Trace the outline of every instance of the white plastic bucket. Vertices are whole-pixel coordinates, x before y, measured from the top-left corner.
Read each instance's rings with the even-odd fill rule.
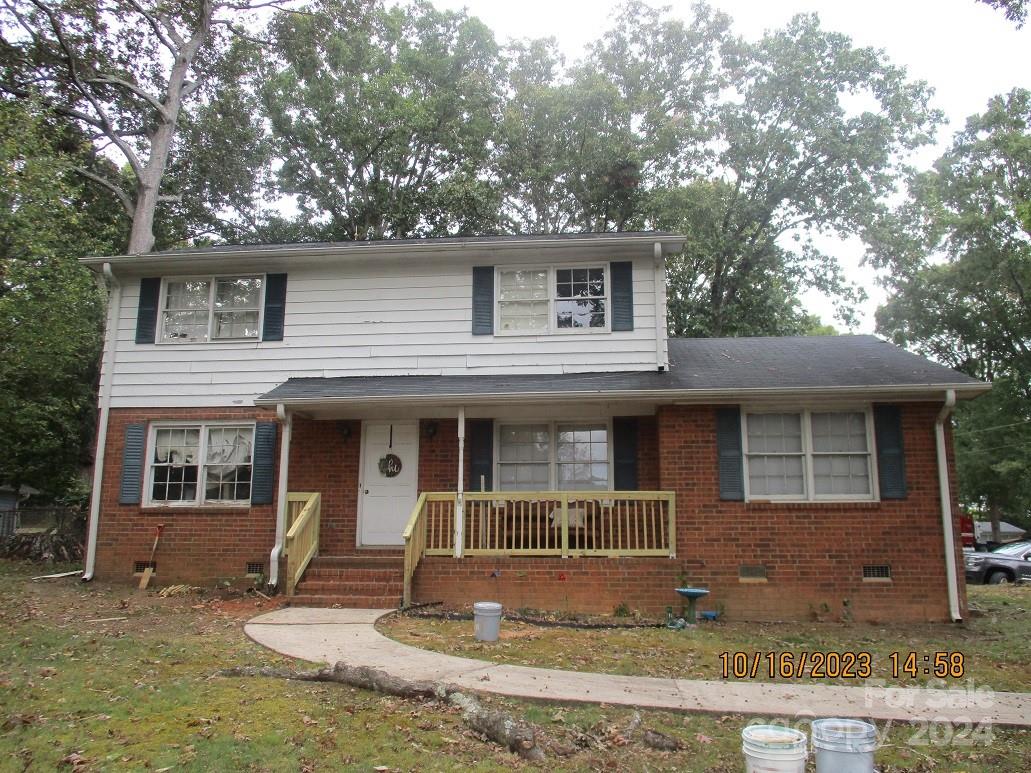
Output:
[[[746,773],[805,773],[806,762],[808,754],[806,733],[786,727],[774,725],[751,725],[742,730],[742,750],[744,754],[746,766]]]
[[[812,721],[812,735],[817,773],[874,773],[874,752],[877,746],[877,731],[874,725],[857,720],[833,718]]]
[[[477,640],[490,642],[497,641],[499,636],[500,620],[502,612],[502,604],[495,602],[477,602],[473,604],[474,612],[474,635]]]

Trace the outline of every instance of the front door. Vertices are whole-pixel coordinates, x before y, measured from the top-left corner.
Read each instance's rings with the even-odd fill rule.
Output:
[[[363,423],[363,447],[361,467],[362,476],[359,497],[359,512],[360,524],[359,543],[363,546],[403,545],[402,533],[417,500],[418,422],[391,422],[369,421]]]

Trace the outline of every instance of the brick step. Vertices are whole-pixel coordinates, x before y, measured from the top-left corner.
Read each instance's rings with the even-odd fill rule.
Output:
[[[288,598],[287,606],[310,607],[328,607],[337,606],[345,608],[381,609],[395,609],[399,607],[402,599],[401,594],[393,595],[321,595],[299,594]]]
[[[401,581],[404,571],[400,568],[379,569],[357,568],[337,568],[309,567],[304,575],[304,579],[337,580],[344,580],[374,582],[388,582],[394,580]]]
[[[311,563],[311,567],[328,568],[391,568],[395,567],[399,569],[403,566],[404,558],[403,553],[382,553],[347,556],[316,556]]]
[[[403,584],[401,580],[386,582],[335,581],[312,579],[305,578],[297,585],[297,591],[304,594],[349,595],[400,595],[403,590]]]

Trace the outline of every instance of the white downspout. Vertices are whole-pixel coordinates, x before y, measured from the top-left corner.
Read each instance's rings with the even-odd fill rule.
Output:
[[[665,266],[662,243],[656,242],[654,246],[654,269],[653,273],[654,291],[656,350],[656,362],[657,370],[665,370],[668,366],[668,337],[666,304],[667,306]]]
[[[109,290],[107,314],[104,342],[104,353],[99,391],[99,410],[97,440],[94,463],[85,564],[82,581],[87,582],[93,579],[95,569],[97,540],[98,536],[106,442],[110,410],[115,354],[117,343],[117,328],[120,305],[121,285],[113,273],[111,263],[105,262],[102,266],[105,290]]]
[[[454,533],[455,537],[454,558],[461,558],[463,553],[464,537],[464,462],[465,428],[465,407],[461,406],[458,413],[458,453],[456,501]]]
[[[270,555],[269,575],[268,586],[274,589],[278,584],[279,561],[284,547],[286,530],[289,456],[290,452],[293,414],[285,410],[284,404],[278,404],[277,409],[277,416],[283,423],[283,431],[280,450],[277,496],[277,508],[275,542]]]
[[[945,553],[948,597],[951,619],[955,622],[962,622],[959,604],[957,570],[952,509],[944,426],[954,409],[956,402],[956,390],[950,389],[945,392],[945,401],[936,419],[935,430],[941,511]]]

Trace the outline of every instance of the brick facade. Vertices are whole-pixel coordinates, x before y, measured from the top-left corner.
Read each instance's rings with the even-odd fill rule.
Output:
[[[220,408],[211,409],[111,409],[105,450],[105,471],[102,490],[95,577],[107,580],[132,582],[134,562],[149,560],[157,524],[164,524],[155,562],[157,567],[153,583],[163,585],[178,583],[209,584],[225,580],[238,584],[246,583],[246,564],[260,561],[267,575],[268,558],[275,538],[276,505],[244,507],[144,507],[138,505],[119,505],[119,498],[125,426],[131,423],[157,421],[276,420],[273,412],[251,408]]]
[[[905,500],[864,503],[763,503],[719,501],[714,406],[665,406],[653,417],[639,418],[639,488],[677,491],[677,559],[539,558],[425,558],[419,567],[414,588],[414,600],[466,604],[487,597],[509,606],[611,613],[619,604],[654,615],[681,604],[672,589],[683,583],[708,587],[712,593],[701,608],[721,608],[728,619],[945,620],[948,615],[934,439],[935,404],[903,404],[908,495]],[[166,524],[157,558],[157,582],[206,583],[243,576],[246,563],[256,561],[266,565],[275,537],[275,507],[225,508],[147,508],[117,504],[125,424],[153,420],[274,419],[270,411],[243,409],[198,409],[112,410],[108,436],[96,576],[131,581],[133,562],[148,559],[155,523]],[[361,422],[294,419],[288,489],[322,493],[320,550],[323,556],[355,554]],[[419,490],[454,491],[457,462],[457,421],[444,419],[420,421]],[[889,564],[891,582],[863,581],[864,564]],[[741,582],[738,568],[743,564],[766,566],[767,582]],[[468,454],[464,466],[468,485]]]

